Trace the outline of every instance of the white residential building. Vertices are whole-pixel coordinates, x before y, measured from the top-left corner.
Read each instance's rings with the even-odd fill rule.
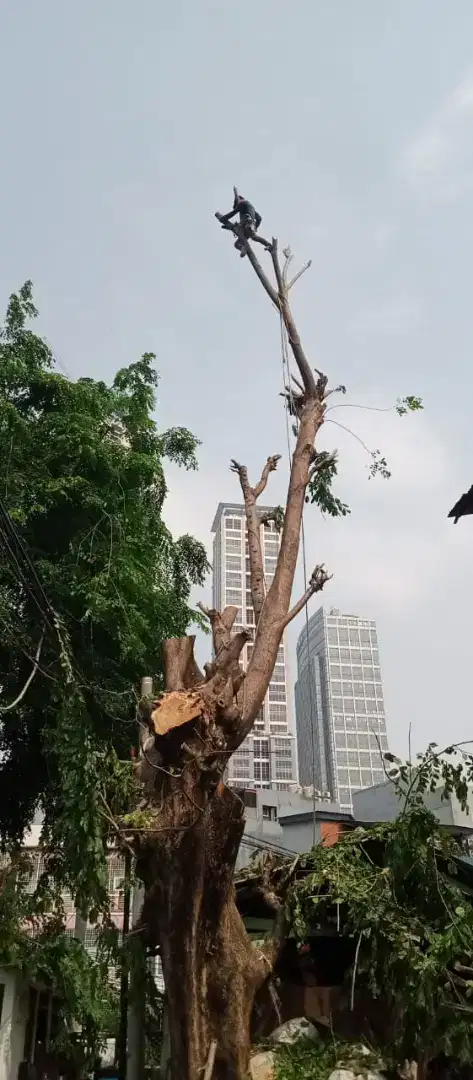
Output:
[[[297,760],[290,699],[286,640],[284,636],[279,649],[276,663],[263,706],[251,733],[230,760],[228,780],[233,787],[275,788],[286,791],[297,782]],[[235,632],[243,627],[256,628],[252,603],[245,513],[243,505],[219,503],[212,528],[214,533],[213,556],[213,606],[220,610],[230,604],[238,607]],[[280,541],[275,525],[271,522],[261,526],[261,542],[263,547],[266,584],[270,586],[276,567]],[[246,669],[252,650],[252,644],[248,643],[242,654],[242,664]]]

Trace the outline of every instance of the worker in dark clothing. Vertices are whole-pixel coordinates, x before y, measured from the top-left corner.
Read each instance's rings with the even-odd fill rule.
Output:
[[[216,215],[221,223],[223,228],[232,228],[229,223],[238,213],[240,227],[245,238],[261,244],[270,250],[271,244],[263,238],[255,235],[261,223],[262,219],[251,203],[242,196],[235,194],[233,209],[224,215],[218,214]],[[239,237],[234,246],[240,253],[241,257],[244,257],[246,253],[246,244],[245,246]]]

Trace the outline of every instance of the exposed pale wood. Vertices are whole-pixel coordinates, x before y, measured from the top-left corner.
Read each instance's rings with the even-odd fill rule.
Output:
[[[188,723],[200,717],[204,718],[205,704],[200,694],[190,692],[172,691],[163,698],[159,706],[155,708],[151,714],[151,721],[156,735],[163,736],[173,729]]]

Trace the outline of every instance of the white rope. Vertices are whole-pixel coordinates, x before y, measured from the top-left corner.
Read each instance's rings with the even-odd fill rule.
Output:
[[[282,361],[283,386],[285,407],[287,444],[289,461],[289,470],[291,470],[293,453],[291,447],[290,423],[289,414],[289,403],[295,420],[296,430],[298,426],[298,420],[294,402],[291,380],[288,337],[282,311],[280,310],[281,355]],[[312,762],[313,798],[313,828],[312,842],[315,847],[316,835],[316,804],[315,785],[316,763],[315,740],[315,705],[313,691],[312,667],[310,663],[309,650],[309,621],[308,604],[306,600],[305,607],[305,621],[307,656],[307,660],[309,675],[309,695]],[[304,518],[303,511],[301,527],[302,556],[304,589],[306,593],[308,580]],[[286,384],[288,389],[286,394]]]

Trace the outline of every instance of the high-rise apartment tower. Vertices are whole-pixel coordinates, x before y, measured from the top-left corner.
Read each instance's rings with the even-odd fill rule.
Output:
[[[297,783],[297,771],[295,739],[292,728],[292,712],[288,690],[287,643],[284,637],[279,649],[276,663],[262,709],[250,734],[229,762],[228,782],[236,787],[276,788],[286,790]],[[213,556],[213,606],[221,610],[227,605],[237,606],[238,613],[234,629],[235,633],[243,627],[255,628],[255,620],[251,597],[250,576],[245,512],[243,505],[219,503],[212,527],[214,533]],[[279,537],[273,522],[261,525],[261,540],[264,557],[265,580],[269,587],[274,575],[279,549]],[[251,641],[243,651],[241,659],[245,669],[252,651]]]
[[[373,785],[384,780],[381,753],[388,749],[376,626],[374,622],[357,616],[342,614],[337,608],[326,612],[320,607],[309,620],[308,629],[304,626],[298,638],[297,651],[298,678],[295,689],[296,719],[300,784],[313,785],[323,794],[327,793],[345,809],[351,809],[353,792]]]

